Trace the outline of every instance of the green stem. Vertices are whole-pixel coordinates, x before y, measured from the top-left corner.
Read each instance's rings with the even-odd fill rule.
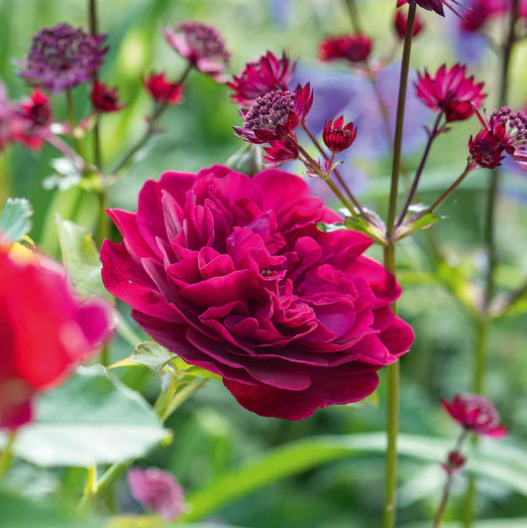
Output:
[[[80,139],[76,136],[75,132],[77,124],[74,105],[71,88],[67,88],[65,91],[66,102],[68,117],[69,122],[71,130],[71,134],[78,154],[83,160],[87,160],[86,159],[84,148]]]
[[[94,147],[94,160],[95,164],[102,173],[102,153],[100,135],[100,122],[98,118],[93,129]],[[90,31],[93,36],[97,36],[99,32],[98,23],[98,17],[97,0],[89,0],[88,9],[88,16]],[[95,70],[93,74],[93,83],[98,82],[98,70]]]
[[[362,27],[358,11],[355,0],[344,0],[350,15],[350,17],[354,31],[358,34],[362,33]]]
[[[5,477],[11,465],[13,457],[13,448],[16,440],[17,434],[17,430],[7,433],[7,441],[3,451],[0,455],[0,482]]]

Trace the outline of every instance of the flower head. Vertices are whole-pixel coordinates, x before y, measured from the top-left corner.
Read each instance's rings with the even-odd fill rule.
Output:
[[[425,105],[436,112],[444,112],[448,122],[461,121],[470,118],[481,105],[486,96],[483,92],[484,83],[475,83],[473,76],[467,78],[465,66],[457,64],[447,71],[446,65],[442,65],[433,77],[427,71],[418,73],[418,78],[415,84],[416,94]]]
[[[21,70],[18,74],[26,80],[29,84],[52,93],[58,93],[64,90],[90,81],[94,72],[102,65],[104,56],[109,48],[102,46],[106,39],[105,35],[94,36],[80,28],[76,29],[67,24],[60,24],[54,27],[44,28],[33,37],[32,45],[25,59],[19,63]]]
[[[469,141],[470,161],[474,164],[484,168],[492,169],[499,165],[505,153],[518,163],[522,169],[527,170],[527,114],[521,111],[513,113],[509,107],[503,107],[499,110],[494,110],[490,116],[485,119],[477,112],[478,118],[484,127],[475,138],[471,137]]]
[[[243,127],[232,127],[239,138],[254,144],[260,144],[278,140],[290,134],[302,124],[310,110],[313,102],[313,93],[309,83],[302,88],[299,84],[294,92],[287,90],[278,89],[267,93],[257,99],[250,109],[242,110],[244,121]]]
[[[236,77],[230,82],[226,84],[233,92],[230,97],[237,103],[248,106],[253,104],[257,98],[264,95],[268,92],[277,89],[287,90],[287,86],[293,75],[296,64],[291,62],[287,54],[283,53],[281,58],[276,57],[272,52],[268,51],[265,55],[254,61],[248,63]]]
[[[270,142],[270,145],[264,148],[265,152],[264,159],[266,161],[269,168],[275,168],[281,166],[281,165],[298,159],[299,155],[299,151],[296,142],[296,136],[291,132],[292,139],[285,137],[279,140]]]
[[[478,395],[456,395],[451,402],[442,399],[442,406],[453,419],[461,426],[477,435],[488,436],[495,438],[501,438],[507,434],[507,429],[501,426],[499,413],[489,401],[483,397]]]
[[[184,494],[183,489],[171,473],[155,468],[144,469],[133,469],[128,472],[128,481],[132,496],[141,504],[145,507],[155,512],[164,520],[168,522],[174,521],[185,511]]]
[[[105,240],[101,253],[103,282],[108,290],[132,307],[132,316],[150,336],[188,362],[216,373],[242,406],[260,415],[296,420],[310,416],[317,408],[358,401],[374,391],[378,382],[377,371],[408,351],[414,337],[411,327],[393,315],[389,305],[401,294],[395,278],[376,262],[362,255],[373,242],[364,235],[348,229],[322,233],[316,223],[342,221],[341,217],[312,195],[305,181],[295,175],[276,170],[266,170],[251,178],[221,166],[214,166],[195,174],[166,172],[159,181],[148,181],[140,193],[137,214],[116,210],[109,212],[124,238],[120,244]]]
[[[447,474],[452,475],[460,470],[466,463],[466,459],[459,451],[455,450],[448,453],[448,462],[442,465],[443,469],[445,470]]]
[[[333,119],[326,123],[323,132],[323,141],[332,153],[339,153],[349,148],[355,140],[357,136],[357,130],[352,122],[350,122],[344,125],[344,117],[341,116],[333,122]]]
[[[394,26],[397,34],[400,39],[404,41],[407,27],[408,14],[401,10],[397,10],[395,14]],[[420,16],[416,14],[414,22],[413,31],[412,35],[415,37],[421,33],[425,26]]]
[[[346,60],[353,63],[363,62],[368,58],[372,49],[372,41],[366,35],[360,34],[340,36],[329,37],[320,43],[319,50],[319,58],[323,61],[327,62],[339,60]]]
[[[91,96],[93,106],[97,112],[104,113],[109,113],[119,111],[123,109],[124,105],[120,102],[117,91],[117,88],[111,88],[100,82],[94,82],[92,89]]]
[[[445,16],[444,5],[457,15],[460,16],[459,14],[451,4],[460,5],[456,0],[397,0],[397,7],[407,4],[414,5],[416,4],[422,8],[429,11],[433,11],[441,16]]]
[[[155,102],[161,105],[168,105],[173,106],[181,103],[184,91],[184,85],[181,83],[170,83],[166,78],[164,73],[157,74],[152,74],[145,78],[143,82],[145,87]]]
[[[33,260],[12,258],[4,249],[0,253],[0,333],[2,337],[0,381],[0,428],[14,429],[31,421],[31,400],[35,394],[60,382],[73,367],[107,338],[112,327],[109,308],[104,304],[94,301],[81,304],[73,295],[63,274],[45,263],[39,263],[36,256]]]
[[[42,127],[47,125],[50,123],[52,115],[50,103],[49,99],[42,92],[35,88],[30,98],[26,101],[21,103],[19,112],[21,116],[30,121],[33,127]]]
[[[184,58],[194,67],[218,81],[222,81],[225,68],[230,64],[231,54],[226,48],[223,38],[217,29],[210,25],[204,23],[189,21],[184,21],[172,28],[164,28],[164,34],[165,38],[172,47],[177,52]]]

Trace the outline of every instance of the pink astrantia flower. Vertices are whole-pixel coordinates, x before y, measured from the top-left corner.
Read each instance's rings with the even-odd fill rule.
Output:
[[[163,105],[169,104],[171,106],[179,104],[183,100],[184,86],[182,83],[170,83],[166,78],[164,73],[155,74],[153,73],[144,79],[143,84],[156,103]]]
[[[437,113],[444,112],[448,122],[461,121],[470,118],[481,105],[486,96],[483,92],[484,83],[475,83],[473,76],[467,78],[465,66],[457,64],[447,71],[446,65],[442,65],[433,77],[425,69],[424,73],[418,72],[418,78],[415,84],[416,93],[420,100],[429,108]]]
[[[442,399],[442,406],[451,417],[461,426],[477,435],[488,436],[495,438],[501,438],[508,433],[507,429],[501,426],[499,413],[489,401],[483,397],[478,395],[456,395],[451,402]]]
[[[95,82],[92,87],[91,97],[94,108],[100,113],[110,113],[119,111],[123,109],[124,105],[120,102],[117,91],[117,88],[111,88],[100,82]]]
[[[304,87],[298,86],[294,92],[279,89],[270,92],[258,98],[251,108],[242,110],[241,114],[244,119],[244,123],[242,127],[233,126],[237,136],[245,141],[255,144],[260,144],[278,140],[289,135],[303,123],[313,104],[313,93],[308,82]]]
[[[296,141],[297,141],[296,137],[293,132],[291,134],[292,139],[285,137],[280,140],[272,141],[268,146],[264,147],[265,155],[263,156],[269,168],[275,168],[280,166],[285,163],[293,161],[299,158],[299,152]]]
[[[98,301],[80,303],[71,292],[64,275],[53,266],[48,266],[46,262],[38,263],[36,256],[33,262],[18,262],[3,250],[0,254],[0,334],[2,342],[0,349],[0,428],[15,429],[31,421],[32,415],[31,401],[36,394],[61,382],[72,368],[105,341],[113,326],[111,314],[108,306]]]
[[[105,240],[101,253],[103,282],[109,291],[132,307],[132,317],[152,338],[187,361],[220,375],[225,385],[243,407],[260,415],[295,420],[306,418],[318,408],[357,401],[372,393],[378,385],[377,371],[408,351],[413,341],[412,328],[391,312],[390,306],[402,293],[394,277],[376,262],[362,255],[373,242],[366,236],[352,230],[320,231],[316,224],[343,220],[311,194],[306,183],[296,175],[269,169],[250,178],[227,167],[215,166],[195,174],[166,172],[159,181],[147,181],[140,194],[137,214],[114,209],[109,213],[124,238],[120,244]]]
[[[338,60],[346,60],[353,63],[357,63],[365,61],[368,57],[372,49],[372,41],[366,35],[360,34],[353,34],[355,35],[337,36],[329,37],[321,42],[319,46],[319,59],[325,62],[330,62]]]
[[[44,28],[33,37],[32,45],[25,59],[19,63],[21,70],[18,74],[31,85],[55,94],[65,90],[90,81],[94,72],[102,66],[104,56],[109,48],[102,46],[106,39],[105,35],[94,36],[80,28],[76,29],[66,24],[59,24],[53,27]]]
[[[521,111],[513,113],[509,107],[503,107],[499,110],[494,110],[490,116],[485,119],[477,112],[477,116],[484,128],[479,132],[475,138],[471,137],[469,141],[470,161],[475,165],[485,168],[492,169],[499,165],[507,153],[522,169],[527,170],[527,114]]]
[[[283,53],[281,58],[276,57],[273,53],[269,51],[265,55],[254,61],[248,63],[236,77],[230,82],[226,84],[233,92],[230,97],[236,102],[242,105],[249,106],[253,104],[257,98],[264,95],[268,92],[277,89],[286,90],[295,70],[296,63],[292,63],[286,53]]]
[[[184,21],[172,28],[165,28],[163,31],[165,38],[175,51],[188,61],[190,65],[220,82],[224,80],[223,74],[226,67],[230,64],[231,54],[226,48],[223,38],[217,29],[210,25],[204,23],[189,21]]]
[[[397,34],[400,39],[404,41],[406,34],[408,14],[401,10],[397,10],[395,14],[394,25]],[[419,35],[425,26],[420,16],[416,14],[414,22],[413,31],[412,35],[415,37]]]
[[[172,474],[155,468],[150,468],[145,470],[139,469],[133,469],[128,472],[128,481],[132,496],[142,505],[146,508],[155,512],[164,520],[169,522],[174,521],[185,511],[184,493],[183,489]]]
[[[340,115],[335,121],[331,120],[327,122],[323,130],[323,141],[332,153],[339,153],[349,148],[355,140],[357,136],[357,130],[354,126],[353,122],[350,122],[344,125],[344,117]]]

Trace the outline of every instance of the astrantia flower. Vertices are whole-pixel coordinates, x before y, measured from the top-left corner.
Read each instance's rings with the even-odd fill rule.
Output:
[[[229,65],[231,57],[231,53],[226,49],[224,41],[219,31],[210,25],[198,22],[189,21],[185,21],[172,28],[164,28],[164,35],[167,41],[173,48],[177,52],[184,58],[194,67],[218,81],[222,81],[225,68]]]
[[[433,78],[426,70],[424,74],[418,71],[418,79],[415,84],[416,94],[425,105],[436,112],[444,112],[448,122],[467,120],[474,114],[475,109],[480,107],[486,95],[483,91],[484,83],[475,83],[473,76],[467,78],[465,66],[457,64],[448,70],[445,64],[441,66]]]
[[[470,160],[473,164],[490,169],[500,165],[504,153],[508,154],[522,169],[527,170],[527,114],[521,111],[515,113],[508,107],[502,107],[499,111],[495,110],[485,121],[479,113],[477,113],[479,120],[484,127],[475,138],[470,138],[469,142]]]
[[[291,135],[293,139],[286,137],[282,138],[281,140],[273,141],[269,145],[264,148],[265,153],[264,158],[269,168],[275,168],[280,166],[285,163],[293,161],[299,158],[299,151],[295,141],[296,141],[296,137],[293,132]]]
[[[342,116],[334,121],[332,120],[326,123],[323,132],[323,140],[326,146],[334,153],[339,153],[349,148],[355,140],[357,136],[357,130],[352,122],[350,122],[344,125],[344,117]]]
[[[327,62],[339,60],[345,60],[354,63],[365,61],[368,57],[372,48],[372,42],[366,35],[360,34],[354,34],[356,35],[338,36],[330,37],[321,42],[319,46],[319,58],[323,61]]]
[[[415,5],[416,4],[422,8],[429,11],[433,11],[441,16],[445,16],[444,5],[457,15],[460,16],[458,12],[455,9],[452,4],[457,5],[461,5],[455,0],[397,0],[397,7],[407,4]]]
[[[2,341],[0,352],[0,428],[17,428],[31,420],[31,400],[35,394],[59,383],[73,367],[106,339],[112,327],[109,310],[106,305],[96,301],[81,304],[74,297],[63,274],[38,263],[36,259],[32,262],[16,262],[4,251],[0,251],[0,334]]]
[[[451,451],[448,455],[448,462],[442,465],[443,469],[445,470],[447,474],[452,475],[456,473],[466,464],[466,460],[464,456],[458,451]]]
[[[102,45],[106,39],[105,35],[94,36],[80,28],[76,29],[66,24],[60,24],[54,27],[44,28],[33,37],[32,45],[26,58],[18,64],[22,69],[18,74],[32,85],[52,93],[58,93],[64,90],[90,81],[94,72],[102,65],[104,56],[108,49]]]
[[[34,89],[31,97],[20,105],[20,115],[31,122],[33,127],[43,127],[49,124],[51,120],[52,113],[49,99],[42,92],[37,89]]]
[[[186,361],[217,373],[242,406],[260,415],[295,420],[310,416],[317,408],[361,400],[374,391],[378,382],[377,371],[408,351],[414,337],[410,326],[394,316],[389,306],[402,292],[394,279],[381,265],[362,255],[373,242],[363,234],[350,230],[320,231],[316,223],[343,221],[339,216],[311,194],[304,180],[292,174],[271,169],[249,178],[226,167],[214,166],[195,174],[167,172],[158,181],[148,181],[140,193],[137,214],[113,209],[110,214],[124,238],[120,244],[105,240],[101,253],[103,282],[108,290],[132,307],[132,316],[151,337]]]
[[[279,89],[286,90],[294,72],[296,63],[292,63],[286,53],[283,53],[281,58],[278,58],[270,51],[258,59],[247,64],[242,70],[227,86],[234,92],[230,97],[237,103],[248,106],[253,104],[257,98],[272,90]]]
[[[455,421],[464,428],[472,432],[477,435],[488,436],[495,438],[500,438],[504,436],[508,433],[507,429],[501,426],[499,413],[489,401],[483,397],[478,395],[458,395],[453,398],[452,403],[442,399],[442,406]]]
[[[91,98],[95,110],[101,113],[109,113],[119,111],[123,109],[124,105],[120,102],[117,91],[117,88],[111,88],[100,82],[94,82],[92,89]]]
[[[170,83],[166,78],[164,73],[160,73],[158,74],[152,74],[144,79],[144,85],[152,97],[158,104],[163,105],[169,104],[171,106],[179,104],[182,100],[184,91],[184,85],[180,83]]]
[[[171,473],[154,468],[150,468],[145,470],[139,469],[133,469],[128,472],[128,481],[132,495],[137,501],[145,507],[155,512],[163,519],[168,522],[174,521],[185,511],[184,494],[183,489]]]
[[[242,127],[233,126],[233,128],[239,138],[254,144],[260,144],[278,140],[290,134],[303,123],[313,104],[313,93],[308,82],[303,88],[299,84],[294,92],[279,89],[272,91],[258,98],[250,109],[246,109],[241,112],[245,122]]]
[[[401,10],[397,10],[395,15],[394,26],[397,34],[400,39],[404,41],[407,27],[408,14]],[[421,18],[416,14],[414,22],[413,31],[413,37],[416,37],[424,28],[424,23]]]

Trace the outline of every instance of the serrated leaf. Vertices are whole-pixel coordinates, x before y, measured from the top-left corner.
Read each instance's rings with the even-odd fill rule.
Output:
[[[140,344],[136,347],[130,358],[130,362],[148,367],[153,373],[155,377],[161,372],[167,363],[174,359],[174,354],[170,352],[160,345],[152,341],[148,341]]]
[[[17,242],[23,239],[30,231],[32,226],[31,219],[33,214],[33,210],[28,200],[19,198],[8,198],[0,217],[0,232],[3,240],[9,242]]]
[[[381,229],[369,223],[362,217],[355,218],[353,217],[346,217],[344,224],[346,228],[363,233],[384,247],[387,243],[385,236]]]
[[[429,227],[443,219],[444,217],[435,216],[430,212],[418,218],[412,222],[408,224],[403,225],[398,228],[395,235],[395,240],[399,241],[415,233],[416,232]]]
[[[177,370],[183,371],[185,375],[193,377],[199,377],[207,379],[212,379],[221,381],[222,377],[200,367],[188,364],[181,357],[177,356],[172,359],[171,363],[175,366]]]
[[[81,467],[119,462],[141,457],[168,436],[168,432],[163,428],[157,415],[139,393],[131,390],[115,379],[110,378],[102,366],[97,365],[87,368],[82,368],[61,386],[44,394],[35,403],[35,421],[20,430],[14,448],[16,456],[36,465],[48,467],[66,466]],[[0,445],[5,442],[5,437],[0,436]]]
[[[67,220],[62,220],[57,214],[55,218],[58,229],[59,239],[62,251],[63,263],[67,271],[70,280],[75,291],[81,298],[86,299],[96,296],[110,296],[103,285],[101,277],[101,270],[102,266],[99,258],[99,254],[97,250],[91,234],[83,228]]]

